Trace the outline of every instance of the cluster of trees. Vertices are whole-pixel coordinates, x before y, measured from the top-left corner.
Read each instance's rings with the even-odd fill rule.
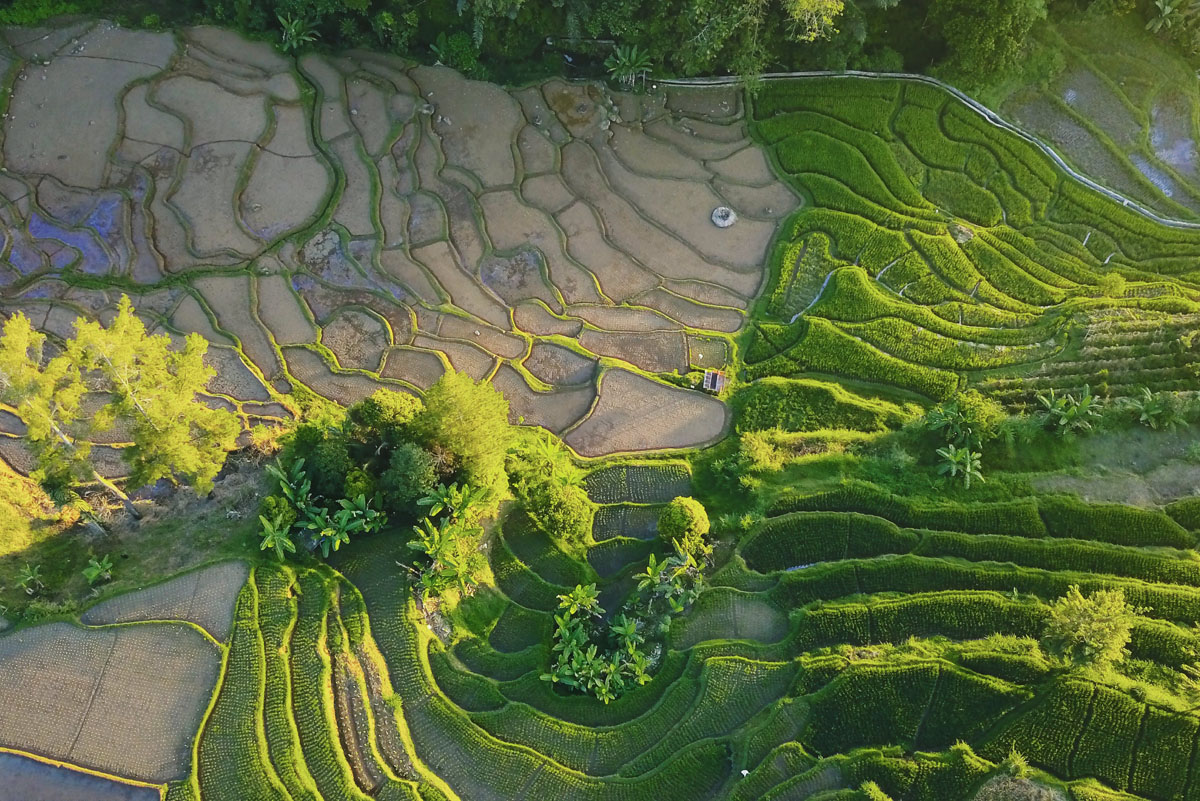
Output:
[[[669,543],[674,552],[660,560],[652,553],[644,570],[637,577],[637,587],[616,616],[606,622],[595,585],[577,585],[570,593],[559,596],[559,612],[555,617],[551,666],[541,679],[592,695],[607,704],[627,690],[646,683],[657,660],[647,651],[647,641],[658,643],[668,634],[671,617],[684,611],[704,588],[703,572],[713,551],[707,539],[710,525],[704,505],[690,497],[676,497],[661,513],[658,524],[659,538]],[[654,651],[661,655],[661,644]]]
[[[310,46],[365,47],[446,63],[475,76],[517,81],[563,71],[598,70],[617,47],[634,48],[663,75],[739,74],[749,76],[765,71],[811,69],[939,70],[966,83],[990,82],[1017,64],[1027,32],[1048,9],[1077,14],[1081,3],[1100,13],[1127,12],[1136,0],[992,0],[750,0],[734,3],[711,0],[178,0],[143,17],[131,18],[129,6],[113,0],[18,0],[11,9],[0,10],[0,23],[35,24],[52,15],[101,12],[126,23],[155,27],[211,21],[276,41],[288,53]],[[1163,30],[1190,43],[1196,0],[1160,0],[1147,11]]]
[[[12,407],[27,427],[23,437],[36,463],[35,477],[56,503],[79,502],[75,488],[84,483],[99,483],[137,515],[124,491],[98,473],[90,453],[95,438],[118,427],[127,443],[120,451],[130,470],[127,486],[134,489],[163,479],[193,487],[200,493],[208,493],[241,429],[234,413],[204,404],[199,396],[215,371],[204,362],[208,344],[199,334],[190,334],[178,348],[166,334],[151,335],[135,313],[129,298],[123,295],[110,325],[77,319],[74,336],[61,343],[51,343],[20,311],[6,322],[0,335],[0,401]]]
[[[203,13],[212,19],[279,37],[287,50],[315,40],[340,45],[365,45],[403,52],[422,51],[447,64],[481,77],[491,65],[503,73],[544,60],[543,69],[558,69],[558,53],[546,53],[546,39],[579,56],[595,55],[597,61],[614,52],[615,45],[640,49],[647,70],[651,61],[665,73],[677,75],[726,74],[753,75],[764,71],[799,69],[926,69],[935,62],[968,81],[988,80],[1015,65],[1025,36],[1036,20],[1046,15],[1045,0],[751,0],[739,3],[689,0],[480,0],[417,2],[412,0],[203,0]]]
[[[274,549],[280,558],[296,551],[297,541],[307,550],[319,550],[327,557],[357,535],[369,535],[389,525],[412,527],[411,548],[418,553],[413,569],[427,597],[455,585],[467,589],[479,567],[480,519],[495,513],[509,491],[504,458],[513,441],[506,400],[489,383],[473,381],[469,375],[448,370],[421,398],[384,389],[348,408],[343,416],[303,422],[283,437],[279,464],[269,467],[278,489],[263,499],[259,515],[263,528],[262,549]]]

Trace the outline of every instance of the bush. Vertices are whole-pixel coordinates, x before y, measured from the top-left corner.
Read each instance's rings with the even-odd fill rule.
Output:
[[[293,505],[283,497],[271,494],[262,498],[259,508],[259,514],[269,521],[279,523],[278,527],[286,531],[297,521],[297,511]]]
[[[1047,650],[1072,665],[1106,667],[1125,658],[1136,611],[1126,601],[1122,590],[1097,590],[1085,597],[1077,586],[1072,586],[1064,597],[1052,604],[1045,637]]]
[[[436,486],[438,477],[433,457],[428,451],[413,443],[403,443],[392,452],[388,468],[379,478],[378,487],[382,494],[385,509],[392,515],[402,520],[416,521],[423,513],[416,502]]]
[[[407,393],[381,389],[348,408],[346,418],[351,435],[361,441],[378,440],[390,446],[409,438],[407,428],[425,406],[420,399]]]
[[[348,473],[345,480],[343,494],[345,498],[352,499],[361,495],[367,498],[371,498],[375,495],[377,484],[375,478],[369,473],[361,468],[353,468]]]
[[[674,498],[663,510],[658,519],[658,533],[660,538],[669,543],[677,541],[682,549],[687,553],[698,559],[711,553],[712,547],[704,540],[710,529],[710,522],[704,506],[692,497],[681,496]]]
[[[533,484],[525,483],[516,491],[536,527],[553,539],[576,545],[582,545],[586,543],[591,533],[595,507],[581,487],[562,484],[554,481],[543,481]]]
[[[352,467],[347,441],[339,430],[313,423],[304,423],[296,428],[285,448],[281,459],[283,463],[289,465],[302,457],[305,461],[305,472],[311,482],[313,494],[329,499],[343,498],[346,478]]]
[[[937,433],[940,440],[961,447],[976,449],[997,437],[1000,426],[1008,417],[999,403],[984,396],[976,390],[971,389],[957,395],[954,400],[937,406],[926,415],[925,425],[930,431]]]

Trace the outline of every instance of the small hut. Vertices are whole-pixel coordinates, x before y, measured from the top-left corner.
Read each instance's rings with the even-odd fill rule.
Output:
[[[712,369],[705,370],[702,386],[704,390],[718,395],[724,388],[726,381],[726,375],[724,371]]]

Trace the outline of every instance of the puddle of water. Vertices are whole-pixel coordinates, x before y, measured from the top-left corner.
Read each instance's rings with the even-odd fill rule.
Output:
[[[76,231],[62,228],[35,211],[30,216],[28,227],[31,236],[37,239],[55,240],[73,248],[81,254],[80,268],[87,273],[95,275],[107,275],[112,267],[112,261],[92,231],[86,229]]]
[[[82,801],[158,801],[160,794],[157,788],[128,785],[69,768],[48,764],[32,758],[10,753],[0,753],[0,801]]]
[[[1130,153],[1129,158],[1130,162],[1168,198],[1175,197],[1178,185],[1171,177],[1150,162],[1143,156],[1137,153]]]

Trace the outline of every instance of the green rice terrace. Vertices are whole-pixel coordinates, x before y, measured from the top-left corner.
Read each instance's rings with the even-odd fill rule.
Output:
[[[156,32],[70,16],[39,27],[0,27],[0,799],[51,801],[1200,801],[1200,90],[1190,64],[1136,22],[1044,23],[1029,44],[1062,54],[1054,77],[983,94],[995,112],[938,79],[897,73],[815,73],[762,80],[589,80],[551,78],[510,88],[376,51],[279,47],[212,25]],[[1117,25],[1112,48],[1092,44],[1106,24]]]

